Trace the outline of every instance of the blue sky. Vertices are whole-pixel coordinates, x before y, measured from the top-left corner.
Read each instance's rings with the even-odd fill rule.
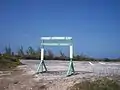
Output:
[[[14,51],[15,51],[20,47],[18,46],[23,45],[25,49],[29,46],[34,46],[32,47],[37,48],[40,44],[40,37],[43,36],[72,36],[74,41],[74,52],[77,54],[83,53],[89,56],[94,57],[101,58],[106,57],[113,58],[120,57],[120,1],[118,0],[0,0],[0,51],[4,51],[4,49],[5,45],[9,45],[9,43]],[[63,47],[63,51],[68,52],[64,50],[67,49]],[[60,49],[62,48],[58,48],[58,50]]]

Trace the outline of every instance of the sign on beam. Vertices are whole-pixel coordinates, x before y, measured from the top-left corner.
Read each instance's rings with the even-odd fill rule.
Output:
[[[72,37],[41,37],[41,40],[72,40]]]

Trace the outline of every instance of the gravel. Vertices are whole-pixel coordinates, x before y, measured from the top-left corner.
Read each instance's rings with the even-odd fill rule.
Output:
[[[0,71],[0,73],[2,76],[0,76],[0,90],[67,90],[68,87],[70,87],[76,83],[80,82],[86,79],[90,79],[93,80],[98,77],[103,76],[109,76],[116,75],[120,75],[120,64],[118,61],[117,63],[113,62],[96,62],[78,61],[74,61],[75,73],[74,75],[67,77],[66,76],[67,71],[69,63],[69,61],[65,61],[51,60],[46,60],[45,63],[47,67],[48,71],[49,72],[36,74],[37,67],[40,61],[38,60],[21,60],[22,63],[26,65],[21,65],[17,67],[17,70],[15,70],[12,72],[10,72],[6,73],[7,76],[2,75],[3,73],[4,75],[4,71]],[[11,73],[11,75],[9,74]]]

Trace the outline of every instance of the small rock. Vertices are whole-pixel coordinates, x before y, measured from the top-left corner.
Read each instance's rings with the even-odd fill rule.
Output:
[[[1,72],[0,70],[0,74],[3,74],[2,70]]]
[[[14,84],[18,84],[19,81],[15,81]]]

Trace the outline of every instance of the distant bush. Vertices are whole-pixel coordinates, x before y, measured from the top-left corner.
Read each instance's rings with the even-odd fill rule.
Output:
[[[5,47],[5,53],[3,55],[6,59],[10,57],[9,56],[15,57],[20,59],[39,60],[41,56],[41,51],[40,47],[36,50],[34,50],[30,45],[27,50],[24,50],[22,45],[18,50],[16,55],[15,53],[14,55],[14,51],[13,53],[12,50],[10,46],[10,45],[7,47]],[[57,56],[49,49],[48,50],[44,50],[44,59],[47,60],[69,60],[70,59],[68,55],[67,57],[61,50],[59,53],[61,55]],[[103,61],[108,62],[112,61],[116,62],[120,61],[120,58],[114,59],[105,58],[103,59],[98,59],[89,57],[83,54],[79,55],[74,55],[73,58],[74,61]],[[2,55],[3,54],[0,54],[0,59]]]
[[[114,80],[111,80],[107,78],[101,78],[103,79],[99,79],[94,81],[89,81],[87,80],[80,83],[78,83],[68,89],[69,90],[120,90],[120,86],[118,82]]]
[[[5,56],[0,56],[0,70],[8,70],[13,68],[17,66],[22,64],[19,59],[15,57],[9,56],[5,55],[7,56],[3,55]]]

